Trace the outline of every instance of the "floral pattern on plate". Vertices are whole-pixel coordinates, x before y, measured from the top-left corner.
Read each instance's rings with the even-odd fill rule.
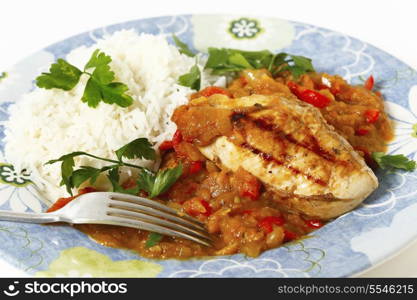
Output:
[[[195,48],[201,51],[207,51],[208,47],[219,47],[236,48],[248,50],[261,50],[268,49],[275,50],[283,48],[290,45],[294,37],[294,28],[292,24],[283,20],[275,18],[258,18],[218,15],[220,16],[204,15],[196,15],[191,18],[194,32],[194,44]],[[211,39],[206,38],[209,36],[216,37]]]

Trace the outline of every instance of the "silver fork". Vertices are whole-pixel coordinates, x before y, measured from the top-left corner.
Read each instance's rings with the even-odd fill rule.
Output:
[[[180,213],[173,209],[156,201],[151,200],[144,198],[120,193],[106,192],[94,192],[85,194],[79,196],[60,209],[50,213],[31,213],[7,211],[0,211],[0,220],[34,223],[46,223],[63,222],[73,224],[103,224],[130,227],[158,233],[165,235],[184,238],[204,245],[209,247],[212,240],[201,222],[185,214],[180,215]]]

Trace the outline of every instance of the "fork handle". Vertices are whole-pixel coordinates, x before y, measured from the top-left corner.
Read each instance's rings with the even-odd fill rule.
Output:
[[[57,215],[49,213],[32,213],[20,212],[8,211],[0,210],[0,220],[3,221],[13,221],[17,222],[36,223],[48,223],[59,222],[61,218]]]

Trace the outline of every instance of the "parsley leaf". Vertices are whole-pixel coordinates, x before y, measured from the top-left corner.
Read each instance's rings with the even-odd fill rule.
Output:
[[[190,69],[189,73],[187,73],[179,77],[178,83],[183,86],[189,87],[192,89],[196,90],[200,90],[201,82],[201,74],[200,70],[197,65],[195,65]]]
[[[156,245],[162,240],[163,236],[163,235],[154,232],[150,232],[148,236],[147,240],[145,244],[145,248],[149,248],[154,246]]]
[[[85,154],[83,153],[85,152],[74,152],[69,154],[61,156],[60,158],[53,160],[48,161],[46,164],[52,164],[60,161],[62,162],[61,167],[61,175],[62,179],[60,185],[65,185],[68,193],[72,194],[72,190],[73,186],[71,178],[73,171],[75,163],[74,161],[74,157]]]
[[[237,72],[245,69],[245,67],[241,65],[243,61],[240,61],[241,64],[235,64],[229,61],[229,57],[236,53],[234,49],[216,48],[208,48],[209,56],[205,66],[206,70],[208,68],[212,69],[213,74],[219,75],[223,75],[232,72]],[[246,60],[244,56],[242,58]]]
[[[119,82],[112,82],[112,83],[105,85],[101,86],[101,93],[103,102],[104,102],[108,104],[116,104],[122,107],[126,107],[130,106],[133,102],[133,98],[127,94],[125,93],[128,91],[128,87],[124,84]]]
[[[155,150],[152,147],[152,146],[149,141],[145,138],[139,138],[132,141],[115,151],[117,157],[121,162],[123,157],[130,159],[138,158],[141,159],[155,160],[156,156]]]
[[[195,52],[194,54],[189,48],[188,45],[183,42],[175,35],[172,36],[172,37],[175,44],[179,49],[179,52],[186,55],[190,57],[194,57],[195,56]]]
[[[102,52],[101,53],[99,49],[96,49],[91,56],[89,60],[85,66],[84,69],[85,70],[92,68],[96,68],[102,66],[108,66],[108,64],[112,61],[111,57]],[[114,74],[112,71],[113,75],[113,78],[108,81],[111,82],[114,78]]]
[[[129,88],[125,84],[118,82],[113,82],[115,75],[111,70],[109,65],[112,60],[111,57],[97,49],[93,53],[90,59],[85,66],[85,71],[95,67],[93,73],[86,73],[90,75],[90,78],[87,83],[82,99],[82,101],[87,103],[91,107],[97,107],[101,100],[102,102],[109,104],[116,104],[122,107],[127,107],[133,103],[133,98],[126,94]]]
[[[291,72],[294,77],[297,78],[301,75],[307,72],[315,72],[314,68],[312,64],[312,60],[306,57],[302,56],[298,56],[285,53],[280,53],[278,57],[276,55],[271,72],[275,75],[276,74],[287,70]]]
[[[101,101],[108,104],[116,104],[122,107],[127,107],[133,103],[133,98],[126,93],[128,90],[128,86],[120,82],[113,82],[115,75],[110,67],[111,57],[97,49],[93,53],[89,60],[82,71],[62,59],[58,59],[57,63],[51,64],[50,73],[43,73],[36,79],[38,87],[47,89],[56,88],[62,89],[68,91],[74,88],[79,81],[82,74],[90,76],[88,80],[81,100],[94,108],[98,106]],[[91,74],[91,69],[94,69]]]
[[[405,156],[401,154],[397,155],[385,155],[385,153],[381,152],[372,152],[372,157],[382,169],[393,168],[402,169],[408,171],[414,171],[416,167],[416,161],[411,160],[409,159]]]
[[[173,168],[165,169],[155,174],[148,170],[144,169],[139,173],[139,178],[137,182],[140,189],[146,191],[151,199],[167,191],[175,182],[182,174],[182,165],[178,165],[177,167]]]
[[[83,183],[87,181],[89,181],[90,184],[94,184],[100,174],[115,167],[116,166],[107,166],[100,169],[88,166],[82,166],[78,169],[72,172],[71,179],[71,184],[73,188],[77,188]]]
[[[60,185],[65,185],[68,193],[72,195],[72,189],[80,186],[84,182],[89,180],[93,185],[100,173],[104,172],[114,167],[115,166],[107,166],[100,169],[95,168],[87,166],[81,166],[79,170],[74,170],[75,163],[74,160],[75,157],[84,155],[103,160],[106,160],[84,152],[78,151],[79,152],[74,152],[64,155],[57,159],[48,161],[46,164],[52,164],[57,162],[61,162],[61,175],[62,179]],[[113,161],[117,163],[117,161]]]
[[[264,68],[269,70],[274,75],[286,70],[290,71],[295,78],[297,78],[304,73],[314,71],[314,68],[310,59],[303,56],[300,56],[283,53],[274,54],[268,50],[256,51],[246,51],[234,49],[222,48],[209,48],[209,57],[205,66],[206,69],[212,69],[213,74],[219,75],[223,75],[228,73],[241,71],[245,69],[260,69]]]
[[[127,194],[136,195],[139,193],[140,189],[137,187],[136,187],[129,189],[124,189],[119,183],[120,176],[119,175],[119,168],[117,167],[110,169],[107,175],[107,177],[111,183],[113,188],[113,192],[125,193]]]
[[[87,82],[84,92],[83,96],[82,96],[81,100],[86,103],[91,107],[97,107],[100,102],[102,98],[100,85],[92,78],[90,78]]]
[[[43,73],[36,78],[36,83],[38,87],[48,89],[56,88],[68,91],[72,89],[76,86],[79,81],[82,74],[81,70],[62,59],[58,59],[56,63],[52,64],[49,71],[51,73]]]

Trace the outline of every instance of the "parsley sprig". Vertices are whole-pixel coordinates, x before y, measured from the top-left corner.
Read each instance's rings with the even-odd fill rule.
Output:
[[[282,52],[283,53],[274,54],[268,50],[256,51],[246,51],[234,49],[222,48],[208,48],[209,56],[205,68],[212,69],[214,75],[224,75],[233,72],[238,72],[247,69],[266,69],[274,75],[284,71],[290,71],[292,75],[296,78],[307,72],[313,72],[314,70],[311,59],[307,58],[307,57],[294,55]]]
[[[148,192],[150,198],[154,198],[160,194],[166,192],[172,185],[182,174],[182,166],[180,165],[174,168],[161,170],[156,173],[144,167],[125,162],[123,158],[132,159],[136,158],[140,159],[155,160],[156,154],[152,146],[146,138],[139,138],[134,140],[115,151],[117,160],[99,157],[89,153],[80,151],[74,152],[61,156],[60,158],[48,161],[46,164],[53,164],[61,161],[61,177],[62,175],[61,185],[65,185],[68,192],[72,195],[72,189],[80,187],[80,185],[87,181],[91,184],[95,183],[100,174],[105,173],[113,188],[113,192],[119,192],[133,194],[138,194],[141,189]],[[129,189],[124,189],[119,183],[119,167],[129,167],[139,169],[139,177],[135,188]],[[96,168],[89,166],[83,166],[74,170],[75,164],[74,158],[79,156],[87,156],[99,160],[112,163],[101,168]]]
[[[120,82],[114,82],[115,76],[109,65],[112,60],[111,57],[97,49],[93,53],[83,70],[81,70],[62,59],[58,59],[56,63],[52,64],[48,73],[43,73],[35,79],[38,87],[48,89],[56,88],[68,91],[73,89],[78,83],[83,74],[88,75],[89,77],[81,100],[86,103],[91,107],[95,108],[102,102],[109,104],[115,104],[124,107],[130,106],[133,102],[133,98],[126,93],[128,90],[128,86]]]
[[[197,63],[190,69],[190,71],[189,72],[185,74],[180,76],[178,80],[178,83],[183,86],[189,87],[192,89],[196,90],[200,90],[201,84],[201,73]]]
[[[395,155],[386,155],[385,153],[381,152],[372,152],[372,157],[379,166],[380,168],[384,169],[388,169],[392,168],[401,169],[408,171],[414,171],[416,168],[416,161],[408,159],[407,157],[401,154]]]
[[[199,68],[197,62],[197,58],[196,60],[196,64],[190,68],[189,72],[180,76],[178,80],[178,84],[188,87],[195,90],[200,90],[201,84],[201,72]],[[190,57],[195,57],[196,55],[188,46],[188,45],[180,40],[177,36],[173,35],[172,38],[180,53],[184,54]]]
[[[256,51],[245,51],[236,49],[224,48],[217,48],[209,47],[208,52],[209,56],[204,68],[211,69],[213,74],[218,75],[227,75],[231,73],[235,73],[247,69],[266,69],[271,72],[274,76],[285,71],[289,71],[295,79],[299,78],[302,74],[315,71],[311,59],[303,56],[289,54],[284,52],[275,54],[268,50]],[[189,72],[179,77],[178,84],[189,87],[195,90],[199,90],[201,86],[201,73],[196,63]],[[181,53],[191,57],[196,57],[195,53],[191,51],[189,47],[177,37],[173,34],[173,40]]]
[[[175,44],[178,48],[180,53],[184,54],[190,57],[195,57],[196,55],[188,46],[188,45],[180,40],[176,35],[172,35],[172,38]]]

